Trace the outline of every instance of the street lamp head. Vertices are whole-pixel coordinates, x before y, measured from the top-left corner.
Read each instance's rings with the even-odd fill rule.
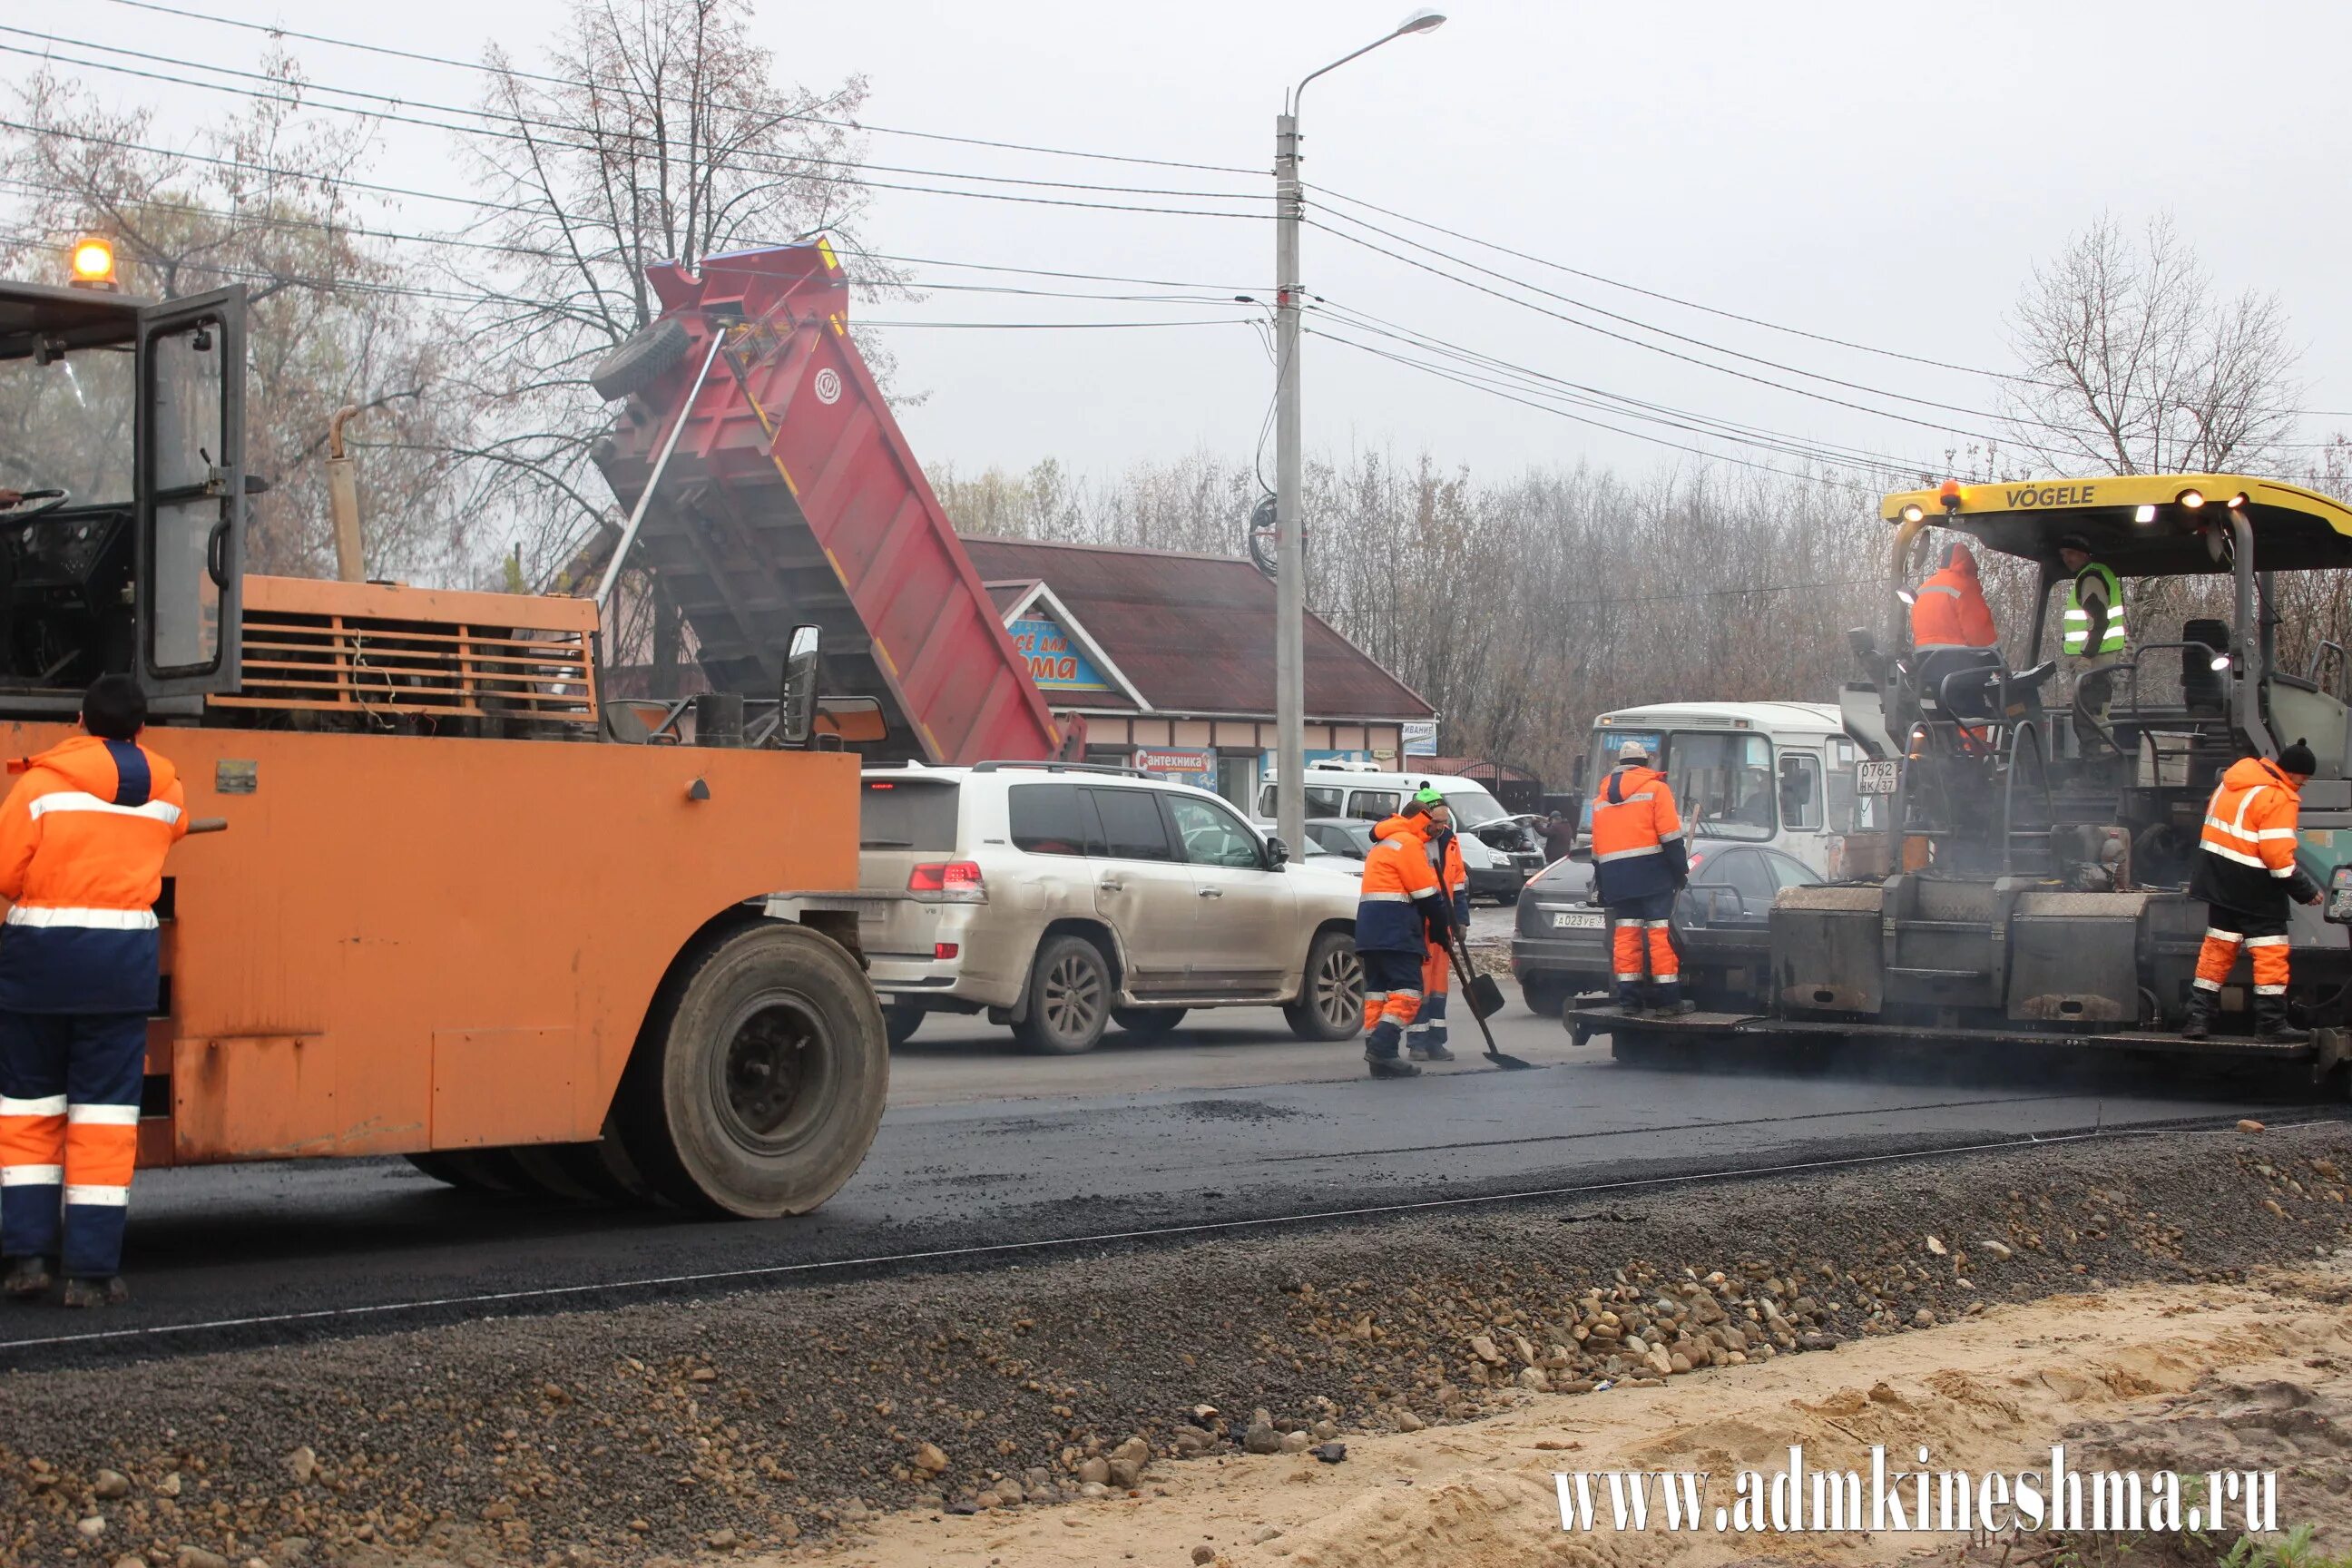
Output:
[[[1412,12],[1397,27],[1393,36],[1431,32],[1444,25],[1447,18],[1442,11],[1424,7]]]

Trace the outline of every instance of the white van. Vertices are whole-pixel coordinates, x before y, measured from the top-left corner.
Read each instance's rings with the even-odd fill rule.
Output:
[[[1631,707],[1598,716],[1579,777],[1585,797],[1580,826],[1589,836],[1591,796],[1614,765],[1617,748],[1638,740],[1667,778],[1690,836],[1762,844],[1790,855],[1827,879],[1840,877],[1845,836],[1877,829],[1883,797],[1856,794],[1856,765],[1867,753],[1844,732],[1836,705],[1782,701],[1697,701]]]
[[[1517,856],[1486,843],[1475,832],[1481,826],[1507,822],[1511,814],[1475,780],[1449,774],[1375,771],[1352,765],[1326,767],[1310,765],[1305,773],[1306,816],[1308,819],[1346,817],[1374,823],[1397,814],[1412,794],[1424,785],[1435,788],[1445,799],[1459,832],[1458,837],[1473,898],[1492,898],[1506,905],[1515,902],[1528,878],[1540,868],[1541,856]],[[1276,775],[1269,771],[1262,777],[1255,817],[1268,826],[1276,820]]]

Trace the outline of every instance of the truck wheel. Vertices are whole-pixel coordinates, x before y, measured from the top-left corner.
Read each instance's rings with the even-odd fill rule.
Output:
[[[1171,1033],[1187,1015],[1188,1008],[1116,1008],[1111,1016],[1124,1033],[1146,1039],[1164,1037]]]
[[[1109,1018],[1112,986],[1108,966],[1100,950],[1084,937],[1060,934],[1041,945],[1033,968],[1027,1016],[1013,1025],[1014,1038],[1026,1049],[1043,1054],[1078,1054],[1090,1050],[1097,1044]]]
[[[1565,996],[1559,989],[1535,981],[1522,981],[1523,999],[1529,1011],[1540,1016],[1558,1017],[1562,1016],[1565,1005]]]
[[[688,958],[667,983],[632,1056],[615,1110],[625,1149],[655,1192],[685,1208],[761,1219],[806,1213],[819,1206],[856,1173],[872,1142],[887,1097],[888,1057],[883,1012],[856,960],[836,943],[804,927],[769,921],[737,931]]]
[[[591,384],[599,395],[608,401],[617,401],[641,390],[684,358],[690,345],[689,335],[682,323],[674,319],[663,319],[635,334],[601,360],[591,375]]]
[[[919,1028],[926,1016],[926,1011],[919,1007],[903,1005],[892,1005],[884,1009],[887,1043],[893,1050],[908,1043]]]
[[[1284,1007],[1286,1020],[1297,1038],[1322,1044],[1349,1038],[1363,1029],[1363,970],[1349,933],[1333,930],[1318,936],[1309,950],[1298,999]]]

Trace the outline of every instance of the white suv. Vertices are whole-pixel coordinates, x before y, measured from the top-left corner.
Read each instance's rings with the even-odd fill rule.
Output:
[[[1324,1041],[1350,1037],[1361,1028],[1361,978],[1352,940],[1358,879],[1295,861],[1214,794],[1115,769],[1067,763],[983,763],[967,767],[869,767],[862,779],[860,942],[897,1044],[911,1036],[926,1012],[984,1012],[1033,1050],[1070,1054],[1093,1048],[1111,1021],[1133,1035],[1165,1035],[1193,1007],[1279,1004],[1298,1037]]]

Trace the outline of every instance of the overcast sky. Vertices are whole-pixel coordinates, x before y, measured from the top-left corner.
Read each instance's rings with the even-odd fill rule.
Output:
[[[1316,82],[1304,102],[1310,202],[1318,184],[1564,266],[1766,321],[1968,367],[2011,368],[2002,319],[2030,268],[2104,209],[2132,226],[2169,209],[2223,288],[2276,290],[2292,314],[2312,409],[2352,409],[2352,301],[2341,264],[2344,135],[2335,111],[2352,8],[2332,4],[2234,4],[2220,30],[2211,5],[2158,0],[1952,4],[1601,5],[1458,0],[1441,30],[1396,41]],[[872,124],[1265,171],[1285,85],[1395,26],[1407,7],[1391,0],[1196,0],[1179,5],[1025,0],[866,0],[825,5],[761,0],[757,26],[787,76],[814,88],[866,73]],[[1093,471],[1200,448],[1243,458],[1256,446],[1273,374],[1261,337],[1234,309],[940,293],[874,313],[938,321],[1222,320],[1230,324],[1085,331],[893,329],[903,385],[929,395],[903,418],[926,462],[1020,468],[1049,456]],[[1337,305],[1606,392],[1939,468],[1958,437],[1737,379],[1516,307],[1311,227],[1304,236],[1307,288]],[[1149,277],[1267,296],[1272,225],[883,192],[867,233],[877,249],[905,256]],[[1373,446],[1491,472],[1588,458],[1633,468],[1696,459],[1313,340],[1303,364],[1309,449]],[[1364,214],[1462,259],[1421,258],[1457,276],[1472,262],[1720,348],[1645,340],[1720,362],[1727,348],[1871,389],[1800,382],[1830,396],[1979,432],[1990,416],[1897,404],[1887,393],[1988,412],[1998,388],[1981,376],[1848,350],[1661,301]],[[400,0],[399,5],[173,0],[194,10],[471,59],[493,39],[530,65],[562,0]],[[1077,160],[876,134],[873,160],[915,167],[1188,190],[1266,191],[1268,177]],[[0,4],[11,26],[217,64],[250,66],[265,39],[94,0],[72,5]],[[454,103],[477,100],[473,73],[295,44],[314,80]],[[368,178],[462,190],[446,136],[388,126]],[[97,90],[156,102],[164,133],[186,140],[227,100],[92,72]],[[1779,465],[1786,458],[1651,426],[1663,438]],[[394,216],[407,227],[448,227],[452,210],[419,204]],[[1080,199],[1238,208],[1235,202],[1073,194]],[[2352,416],[2312,416],[2304,439],[2352,428]],[[1550,300],[1560,313],[1646,336]]]

